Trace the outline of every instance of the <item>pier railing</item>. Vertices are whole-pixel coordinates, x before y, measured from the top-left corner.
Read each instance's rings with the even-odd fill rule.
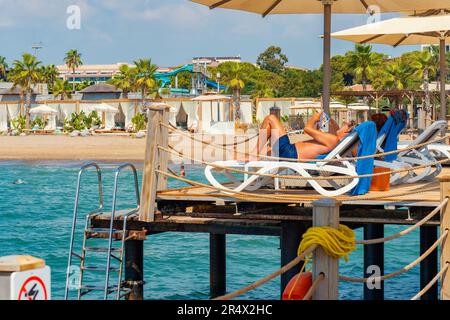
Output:
[[[441,203],[430,213],[411,227],[391,236],[375,239],[356,241],[352,230],[339,224],[339,209],[342,200],[371,200],[411,194],[411,190],[395,192],[391,191],[352,197],[344,196],[319,200],[313,203],[313,227],[304,234],[297,258],[272,274],[244,288],[221,297],[218,299],[232,299],[260,286],[288,271],[299,264],[304,263],[312,256],[313,285],[305,297],[319,300],[338,299],[338,281],[346,281],[364,283],[371,281],[381,282],[403,274],[419,264],[441,245],[441,269],[429,283],[411,299],[418,299],[441,279],[441,299],[450,299],[450,276],[446,274],[450,263],[450,241],[448,237],[450,226],[450,208],[448,204],[450,193],[450,175],[440,178]],[[415,171],[449,162],[448,158],[423,165],[375,174],[358,175],[354,177],[346,176],[310,176],[306,177],[275,174],[265,174],[221,166],[188,156],[169,145],[169,132],[176,132],[195,140],[195,137],[170,125],[168,116],[170,107],[163,105],[148,107],[149,120],[142,189],[142,203],[140,211],[140,221],[155,222],[157,191],[167,189],[167,179],[171,178],[196,186],[202,187],[222,193],[226,196],[248,201],[257,200],[264,200],[276,203],[297,203],[299,199],[286,194],[281,197],[277,194],[263,194],[234,191],[193,181],[179,176],[170,171],[168,167],[169,155],[190,159],[202,164],[233,172],[282,179],[292,179],[308,181],[349,179]],[[439,213],[441,214],[441,233],[439,238],[415,260],[403,268],[386,275],[368,278],[354,278],[338,274],[338,262],[340,258],[345,258],[359,245],[367,246],[384,243],[401,237],[423,226]],[[374,158],[420,148],[435,142],[446,140],[450,136],[445,136],[423,144],[396,151],[367,156],[336,159],[330,160],[298,159],[302,162],[332,162],[353,161],[366,158]],[[431,186],[415,191],[417,195],[436,188]],[[261,157],[273,160],[287,160],[281,158],[266,156]],[[228,145],[212,145],[218,148],[228,148]],[[248,157],[251,153],[242,153]]]

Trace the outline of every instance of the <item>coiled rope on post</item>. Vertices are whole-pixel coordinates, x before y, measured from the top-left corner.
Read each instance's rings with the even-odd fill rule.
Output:
[[[336,229],[329,227],[313,227],[308,229],[303,235],[298,251],[298,257],[293,260],[285,266],[268,276],[252,284],[234,292],[215,299],[216,300],[228,300],[246,293],[254,289],[283,274],[291,269],[302,261],[309,258],[312,253],[320,246],[328,255],[337,259],[344,258],[347,262],[348,256],[356,248],[353,230],[345,226],[341,225]],[[319,283],[327,275],[320,275],[315,281],[312,288],[308,292],[304,299],[306,299],[311,296]]]
[[[339,225],[338,229],[326,226],[320,227],[311,227],[303,234],[301,243],[298,250],[299,252],[303,252],[309,247],[315,244],[320,246],[328,256],[338,259],[344,258],[347,263],[348,259],[348,255],[356,249],[355,235],[353,230],[344,225]]]

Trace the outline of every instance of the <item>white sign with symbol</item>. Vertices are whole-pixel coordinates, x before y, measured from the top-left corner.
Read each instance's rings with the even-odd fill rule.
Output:
[[[50,269],[47,265],[45,268],[37,269],[26,271],[13,273],[11,276],[11,300],[25,300],[29,301],[34,300],[51,300],[51,292]]]

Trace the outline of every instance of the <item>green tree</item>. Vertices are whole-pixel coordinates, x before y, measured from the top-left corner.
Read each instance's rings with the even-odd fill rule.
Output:
[[[418,51],[414,53],[413,59],[411,64],[414,69],[414,73],[418,78],[423,79],[423,89],[425,93],[425,100],[424,102],[426,111],[429,112],[431,104],[430,99],[430,92],[429,85],[430,77],[436,76],[438,69],[438,58],[429,51]]]
[[[53,88],[53,92],[52,92],[54,96],[60,96],[61,100],[70,99],[72,96],[72,89],[70,84],[67,80],[57,79],[54,84]]]
[[[81,82],[76,85],[76,91],[80,91],[90,86],[96,84],[94,83],[96,82],[92,81],[85,80]]]
[[[122,90],[125,98],[128,99],[128,94],[135,88],[136,84],[135,85],[136,80],[137,68],[131,68],[128,64],[124,64],[119,67],[119,74],[115,75],[111,81],[109,82],[117,88]]]
[[[365,92],[367,89],[367,85],[369,80],[373,75],[374,67],[380,65],[382,61],[382,55],[372,51],[372,46],[368,45],[356,44],[354,50],[347,53],[348,62],[348,66],[350,70],[352,70],[355,77],[358,82],[360,81]]]
[[[81,57],[83,55],[76,50],[72,49],[67,52],[65,57],[64,60],[68,68],[72,70],[72,89],[74,94],[75,92],[76,87],[75,80],[75,75],[76,69],[82,65],[83,63]]]
[[[286,55],[282,53],[282,48],[275,46],[271,46],[260,54],[257,60],[257,65],[262,69],[270,71],[275,73],[280,74],[284,71],[285,65],[288,61],[288,59]]]
[[[8,65],[6,61],[6,58],[2,56],[0,56],[0,80],[2,80],[6,79],[7,72],[8,68]]]
[[[20,86],[22,93],[22,98],[24,92],[26,95],[26,126],[28,130],[30,127],[30,116],[31,102],[33,86],[39,83],[43,79],[41,66],[41,62],[37,60],[37,58],[30,54],[26,53],[22,55],[22,60],[15,60],[13,64],[13,68],[10,73],[10,79],[14,82],[13,88]]]
[[[50,91],[58,78],[59,74],[59,72],[55,65],[46,65],[48,66],[43,66],[41,70],[43,78],[43,80],[48,86]]]
[[[240,103],[241,91],[245,86],[245,81],[247,74],[241,64],[236,62],[227,62],[227,68],[224,73],[223,78],[230,89],[232,90],[234,98],[235,108],[235,118],[239,123],[240,117]]]
[[[156,64],[152,64],[151,59],[140,59],[134,62],[136,68],[136,72],[135,83],[136,89],[140,91],[142,96],[142,104],[144,105],[145,100],[148,94],[149,93],[158,89],[158,84],[156,79],[155,74],[158,68]]]

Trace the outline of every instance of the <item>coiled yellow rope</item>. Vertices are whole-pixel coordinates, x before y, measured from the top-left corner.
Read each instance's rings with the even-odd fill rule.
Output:
[[[308,229],[306,233],[304,233],[298,251],[299,255],[304,252],[313,245],[318,245],[323,248],[327,255],[339,259],[344,258],[347,263],[348,261],[348,257],[350,253],[356,249],[356,243],[354,231],[346,226],[340,225],[338,229],[327,227],[313,227]]]

